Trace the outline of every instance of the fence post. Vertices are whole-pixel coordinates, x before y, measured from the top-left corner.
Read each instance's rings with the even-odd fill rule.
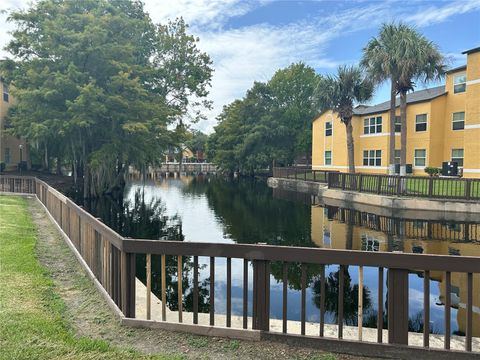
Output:
[[[388,272],[388,342],[391,344],[401,344],[408,345],[408,315],[408,270],[402,269],[389,269]]]
[[[135,269],[135,254],[122,251],[121,254],[121,308],[124,315],[129,318],[135,318],[135,276],[136,278]]]
[[[433,196],[433,190],[434,184],[433,177],[430,177],[428,184],[428,196],[431,197]]]
[[[270,303],[269,299],[270,291],[270,279],[269,262],[264,260],[254,260],[253,263],[253,322],[253,329],[268,331],[269,329],[269,319]]]
[[[358,177],[358,182],[359,180],[358,187],[358,192],[361,192],[362,190],[363,174],[360,173]]]
[[[470,179],[466,179],[465,182],[465,198],[466,200],[470,200],[471,188],[471,181]]]
[[[340,175],[342,179],[342,190],[345,190],[346,180],[346,175],[345,173],[341,173]]]
[[[376,175],[377,181],[378,179],[377,188],[377,194],[381,194],[382,179],[383,179],[382,175]]]

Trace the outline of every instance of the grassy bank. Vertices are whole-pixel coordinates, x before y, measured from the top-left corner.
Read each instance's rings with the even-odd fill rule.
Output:
[[[144,355],[132,350],[116,348],[105,341],[76,336],[65,318],[65,304],[55,292],[52,280],[37,260],[35,256],[36,232],[25,199],[18,197],[0,196],[0,277],[2,281],[0,288],[0,359],[168,359],[173,358],[159,355]]]

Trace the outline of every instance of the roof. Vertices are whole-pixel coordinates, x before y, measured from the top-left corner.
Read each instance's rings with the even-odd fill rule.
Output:
[[[467,67],[467,65],[464,65],[460,66],[450,69],[446,71],[447,74],[450,73],[462,70],[465,70]]]
[[[475,47],[477,48],[474,48],[467,50],[461,53],[464,54],[469,54],[480,51],[480,47]]]
[[[446,94],[445,87],[444,85],[440,86],[423,90],[417,91],[407,94],[407,104],[421,102],[431,100],[442,95]],[[366,105],[357,106],[354,110],[354,115],[364,115],[376,113],[385,112],[390,109],[390,100],[385,102],[371,106],[364,106]],[[396,99],[396,107],[398,107],[400,102],[399,96]]]

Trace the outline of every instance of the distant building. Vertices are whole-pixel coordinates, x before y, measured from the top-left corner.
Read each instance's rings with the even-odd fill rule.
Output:
[[[28,168],[30,163],[29,156],[29,150],[26,141],[17,137],[11,135],[6,132],[10,126],[6,119],[8,108],[15,103],[15,99],[11,96],[8,85],[3,80],[0,76],[0,89],[2,93],[0,100],[0,168],[4,167],[6,171],[18,169],[20,162],[23,162]]]
[[[456,161],[463,172],[463,177],[480,177],[480,47],[463,52],[467,55],[467,65],[448,70],[445,85],[413,92],[407,95],[407,164],[413,164],[413,174],[425,175],[424,168],[429,166],[434,167],[441,167],[443,161]],[[355,151],[355,165],[358,171],[368,173],[388,173],[388,149],[390,126],[389,115],[390,101],[372,106],[360,105],[354,109],[354,115],[352,120]],[[326,110],[313,123],[312,156],[312,169],[348,171],[345,127],[336,114]],[[397,97],[395,126],[396,138],[395,162],[400,163],[400,117],[399,100]]]

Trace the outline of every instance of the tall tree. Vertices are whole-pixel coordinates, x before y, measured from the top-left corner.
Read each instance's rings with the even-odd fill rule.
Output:
[[[75,172],[83,175],[85,197],[121,188],[124,183],[124,174],[129,165],[140,167],[158,162],[161,154],[171,142],[172,134],[167,127],[185,116],[189,108],[206,97],[211,74],[210,61],[207,55],[197,50],[197,39],[186,34],[187,27],[182,19],[178,19],[165,26],[155,26],[144,9],[142,2],[131,0],[86,0],[79,2],[63,0],[40,0],[25,11],[14,11],[8,19],[16,25],[12,40],[6,47],[15,58],[4,65],[9,81],[13,82],[18,103],[12,113],[13,128],[16,133],[43,144],[48,151],[58,149],[57,157],[69,157]],[[61,145],[50,146],[54,140]]]
[[[413,28],[405,26],[399,33],[397,42],[399,58],[398,65],[398,80],[397,89],[400,94],[401,139],[401,144],[400,175],[406,175],[407,131],[407,92],[413,90],[415,85],[415,81],[419,81],[426,83],[433,80],[437,80],[443,77],[446,69],[445,60],[435,44],[428,39]]]
[[[354,147],[352,119],[353,113],[353,108],[355,104],[367,101],[372,97],[373,91],[373,83],[369,79],[365,77],[361,69],[353,66],[339,66],[337,70],[337,74],[333,76],[327,76],[319,83],[316,94],[316,100],[320,109],[330,109],[339,116],[340,120],[346,127],[348,167],[350,173],[355,173]]]
[[[406,136],[407,130],[406,107],[406,95],[408,91],[413,90],[415,81],[420,80],[426,82],[440,78],[444,72],[444,59],[434,44],[419,33],[414,28],[402,23],[383,24],[378,36],[370,40],[365,48],[361,64],[368,72],[370,77],[377,83],[390,79],[391,85],[390,108],[389,168],[390,173],[394,173],[395,131],[396,96],[400,93],[401,133],[401,173],[405,175],[406,155]]]
[[[397,42],[398,33],[406,25],[400,24],[383,24],[377,37],[372,38],[363,49],[363,56],[361,60],[361,65],[367,72],[370,78],[377,84],[384,82],[386,80],[390,80],[390,101],[389,122],[390,126],[388,155],[389,161],[389,175],[395,174],[395,131],[396,103],[398,76],[398,65]]]

